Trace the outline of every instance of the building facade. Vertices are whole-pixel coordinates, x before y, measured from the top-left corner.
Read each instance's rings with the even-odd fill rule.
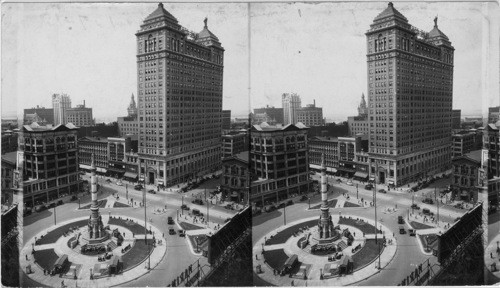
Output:
[[[294,124],[298,122],[297,116],[297,112],[296,114],[297,109],[301,108],[301,99],[299,95],[295,93],[283,93],[282,96],[283,118],[283,125]]]
[[[225,130],[230,130],[231,128],[231,110],[222,110],[222,129]]]
[[[316,126],[322,126],[324,125],[323,110],[321,107],[316,107],[315,103],[313,104],[309,104],[304,107],[300,108],[296,110],[297,118],[297,122],[300,122],[309,127]]]
[[[481,150],[476,150],[462,156],[456,157],[452,160],[452,165],[453,167],[451,189],[453,193],[453,197],[457,200],[461,200],[469,202],[476,202],[478,199],[478,186],[480,186],[479,179],[480,174],[479,172],[481,165]]]
[[[66,109],[71,108],[71,100],[69,95],[65,94],[53,94],[52,96],[53,116],[53,122],[54,126],[56,126],[60,124],[65,124],[66,118]]]
[[[248,133],[242,132],[236,132],[222,135],[222,158],[233,156],[240,153],[244,151],[248,151],[248,143],[247,139],[248,137]]]
[[[488,110],[488,124],[493,124],[500,120],[500,106],[495,106],[497,107],[489,107]]]
[[[31,115],[35,114],[44,121],[48,124],[54,124],[54,109],[50,108],[41,107],[37,105],[37,107],[30,108],[28,109],[24,109],[23,117],[23,121],[24,125],[30,125],[27,115]]]
[[[477,150],[482,148],[482,135],[481,130],[471,129],[472,130],[459,131],[452,135],[452,156],[455,157],[462,156],[472,151]]]
[[[82,105],[78,105],[74,108],[67,108],[65,114],[66,112],[66,123],[73,123],[75,126],[80,127],[92,126],[94,125],[94,121],[93,117],[92,108],[85,107],[85,100]]]
[[[123,137],[127,135],[138,135],[139,133],[139,124],[137,116],[129,116],[125,117],[118,117],[117,120],[119,135]]]
[[[255,125],[251,127],[250,136],[250,162],[251,174],[255,175],[256,179],[251,182],[250,202],[257,207],[261,207],[269,204],[276,203],[301,194],[308,193],[310,184],[309,175],[308,144],[307,135],[308,128],[302,125],[295,125],[291,124],[286,126]]]
[[[455,110],[452,110],[452,129],[460,129],[461,127],[461,110],[457,109],[453,109]]]
[[[79,190],[78,162],[78,156],[77,127],[71,124],[65,125],[59,125],[55,127],[32,124],[23,126],[19,141],[20,149],[23,160],[23,183],[24,201],[25,207],[32,207],[45,203],[54,202],[63,197],[76,194]]]
[[[145,19],[136,35],[137,47],[139,143],[140,172],[146,183],[163,184],[170,186],[204,174],[213,172],[221,167],[221,125],[223,68],[224,50],[219,40],[208,28],[207,19],[201,33],[186,33],[174,16],[164,9],[163,4],[159,3],[158,8]]]
[[[249,196],[250,175],[249,166],[249,152],[245,151],[225,158],[222,161],[221,190],[224,194],[227,197],[239,204],[248,204]]]
[[[96,168],[96,172],[102,174],[107,173],[108,165],[108,143],[107,138],[99,137],[83,137],[78,140],[79,166],[80,168],[86,170],[90,170],[91,168],[92,155],[94,155],[94,164]]]
[[[284,112],[283,108],[278,108],[266,106],[267,107],[260,108],[256,108],[254,109],[254,113],[255,115],[260,114],[266,114],[266,117],[273,121],[269,121],[272,122],[279,124],[284,124]],[[262,122],[266,122],[268,121],[264,121]]]
[[[358,107],[358,116],[348,116],[348,127],[350,136],[355,136],[360,134],[369,135],[368,108],[364,93],[362,93],[361,101]]]
[[[376,17],[366,33],[367,41],[368,101],[369,105],[370,143],[369,151],[370,159],[370,174],[375,176],[378,182],[399,186],[451,168],[451,117],[453,90],[453,61],[454,49],[446,35],[439,30],[436,16],[433,30],[427,33],[411,26],[406,18],[389,3],[388,7]]]
[[[17,166],[17,151],[6,153],[1,155],[1,204],[9,206],[14,203],[14,190],[17,189],[16,184],[15,178]]]

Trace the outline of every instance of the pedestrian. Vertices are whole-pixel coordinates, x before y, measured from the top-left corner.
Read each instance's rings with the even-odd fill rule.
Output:
[[[258,259],[258,255],[256,253],[255,257],[257,261]]]
[[[294,280],[293,281],[292,279],[291,286],[294,286]]]
[[[25,255],[26,261],[28,261],[28,258],[27,254]]]
[[[493,254],[491,252],[490,254],[491,258],[493,258]]]

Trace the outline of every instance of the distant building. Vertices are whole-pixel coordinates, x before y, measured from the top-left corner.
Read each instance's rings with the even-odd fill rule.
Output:
[[[483,134],[483,143],[481,165],[488,183],[488,197],[489,207],[497,209],[499,205],[500,181],[500,135],[499,133],[500,121],[496,121],[498,123],[486,125]]]
[[[126,157],[126,152],[137,151],[137,135],[134,135],[132,140],[132,137],[125,137],[121,138],[115,137],[108,137],[107,139],[108,165],[107,174],[117,178],[123,177],[126,171],[127,160]]]
[[[488,124],[494,124],[498,121],[500,120],[500,106],[495,106],[497,107],[489,107],[488,110]]]
[[[452,177],[451,189],[453,192],[453,197],[457,200],[461,200],[469,202],[473,201],[475,203],[478,199],[479,174],[479,170],[481,166],[481,150],[477,150],[467,153],[462,156],[454,157],[452,161],[453,170]]]
[[[124,179],[135,182],[138,181],[139,170],[139,166],[138,157],[137,151],[126,151],[125,154],[125,172],[123,176]]]
[[[24,202],[25,207],[33,207],[44,203],[55,202],[60,199],[78,193],[79,189],[78,162],[78,156],[77,127],[71,124],[54,126],[40,126],[35,123],[31,125],[24,125],[22,131],[19,141],[21,151],[24,164],[23,169],[23,180]]]
[[[12,152],[17,151],[18,145],[18,138],[19,132],[9,131],[11,130],[7,130],[2,132],[1,137],[1,153],[4,154],[10,152]]]
[[[255,113],[251,115],[251,124],[254,125],[259,125],[265,122],[266,123],[267,123],[270,125],[275,125],[279,123],[280,122],[275,121],[274,118],[270,117],[267,113]]]
[[[263,121],[255,124],[261,124],[259,123],[265,122],[271,123],[272,122],[282,124],[284,123],[284,112],[283,108],[278,108],[266,106],[267,107],[260,108],[256,108],[254,109],[254,113],[255,115],[259,114],[264,115],[262,114],[266,114],[266,117],[268,117],[268,121]]]
[[[455,110],[452,110],[452,129],[460,129],[461,127],[461,110],[457,109],[453,109]]]
[[[24,117],[24,125],[31,125],[32,123],[36,123],[40,125],[44,126],[52,123],[49,123],[40,117],[39,116],[37,113],[32,113],[34,114],[25,114]]]
[[[223,130],[227,130],[231,129],[231,110],[222,110],[222,128]]]
[[[127,109],[127,112],[129,117],[136,117],[138,112],[137,106],[135,101],[134,94],[131,95],[131,100]]]
[[[248,140],[247,142],[248,134],[245,132],[234,132],[222,135],[222,158],[233,156],[240,153],[244,151],[248,151]]]
[[[15,173],[17,165],[17,151],[2,154],[1,159],[1,204],[9,206],[13,204],[14,200],[15,190],[18,188],[15,182]]]
[[[313,170],[320,171],[321,167],[321,159],[322,155],[325,155],[325,165],[327,169],[327,173],[334,175],[341,175],[349,178],[354,177],[359,180],[367,181],[369,176],[368,161],[368,142],[367,135],[361,135],[363,136],[349,137],[314,137],[310,139],[308,144],[309,150],[309,167]]]
[[[368,136],[369,132],[368,110],[364,94],[363,92],[361,101],[359,106],[358,107],[358,116],[350,116],[349,115],[347,123],[348,121],[349,134],[350,136],[354,136],[360,134],[364,134]]]
[[[103,137],[83,137],[78,140],[79,164],[79,168],[86,170],[91,170],[92,154],[94,154],[94,163],[96,168],[96,172],[100,174],[106,174],[107,172],[109,160],[108,155],[108,142],[107,138]]]
[[[221,191],[231,200],[237,203],[244,204],[248,203],[249,197],[248,199],[250,181],[249,160],[249,152],[245,151],[232,156],[226,157],[222,160]]]
[[[483,120],[482,116],[468,116],[464,117],[464,122],[474,123],[474,124],[478,126],[482,126],[483,124]],[[495,120],[494,124],[496,122]]]
[[[301,108],[301,99],[299,95],[295,93],[289,94],[291,93],[283,93],[282,96],[283,118],[283,124],[285,125],[292,124],[296,124],[298,121],[296,112],[298,108]]]
[[[85,107],[85,100],[82,105],[78,105],[74,108],[67,108],[66,111],[66,123],[71,123],[78,127],[80,127],[93,126],[94,124],[92,108]]]
[[[127,135],[138,135],[139,129],[139,123],[137,119],[137,117],[129,116],[125,116],[127,117],[118,117],[117,120],[119,135],[123,137]]]
[[[60,124],[66,124],[66,110],[71,107],[71,100],[69,95],[65,94],[53,94],[52,97],[52,103],[54,115],[53,118],[53,122],[54,126],[56,126]]]
[[[37,105],[37,106],[32,108],[26,109],[24,109],[23,121],[24,125],[30,125],[33,122],[37,122],[32,120],[30,124],[30,122],[27,116],[32,115],[36,113],[40,118],[48,124],[54,124],[54,110],[53,108],[49,108],[41,107]]]
[[[308,144],[307,133],[308,127],[301,125],[271,126],[263,124],[263,125],[253,125],[250,132],[250,161],[251,173],[255,175],[256,179],[252,181],[250,200],[255,207],[262,207],[269,204],[277,203],[298,195],[307,193],[311,182],[309,178]]]
[[[313,104],[309,104],[305,107],[299,108],[296,111],[297,119],[297,123],[300,122],[309,127],[316,126],[322,126],[324,125],[323,110],[321,107],[316,107],[315,102]]]
[[[457,157],[462,156],[472,151],[476,150],[481,149],[482,145],[482,133],[475,129],[470,130],[466,130],[460,131],[452,135],[452,157]]]

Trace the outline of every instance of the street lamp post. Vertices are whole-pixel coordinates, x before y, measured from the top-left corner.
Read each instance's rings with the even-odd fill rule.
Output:
[[[126,185],[126,198],[128,201],[128,183],[124,184]]]
[[[80,208],[80,202],[81,198],[79,196],[78,200],[79,204],[79,210]]]
[[[183,213],[184,209],[183,208],[184,204],[183,203],[184,195],[182,195],[182,200],[181,211],[181,215],[183,215]]]
[[[58,205],[55,205],[54,208],[54,225],[56,225],[56,206]]]
[[[283,211],[284,219],[284,225],[286,225],[286,203],[284,203]]]
[[[310,209],[310,203],[311,197],[308,197],[308,201],[309,207],[308,209]]]
[[[359,199],[358,195],[359,189],[358,188],[358,184],[356,184],[356,188],[357,192],[356,190],[357,194],[357,199]]]

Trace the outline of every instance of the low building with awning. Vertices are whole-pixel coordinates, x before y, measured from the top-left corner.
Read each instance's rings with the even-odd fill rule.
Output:
[[[353,178],[354,178],[361,181],[367,181],[368,179],[368,174],[366,172],[356,171],[353,176]]]

